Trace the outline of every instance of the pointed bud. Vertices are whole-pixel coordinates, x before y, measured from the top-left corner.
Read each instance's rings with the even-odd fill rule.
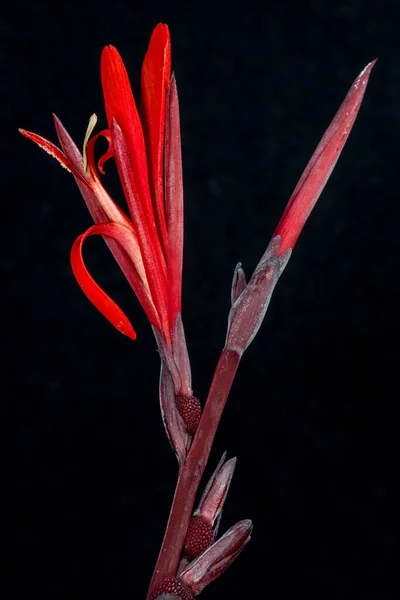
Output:
[[[365,67],[354,82],[340,107],[318,145],[294,190],[275,232],[274,236],[280,236],[280,244],[279,255],[284,253],[289,248],[293,249],[300,234],[308,218],[332,172],[347,140],[356,119],[364,95],[371,71],[376,61],[375,59]]]
[[[198,507],[191,519],[188,528],[184,548],[184,556],[189,559],[192,560],[201,554],[213,543],[216,533],[215,522],[219,523],[219,518],[227,495],[234,471],[236,463],[236,458],[232,458],[224,464],[226,453],[224,453],[203,494]]]
[[[290,250],[278,256],[275,251],[279,238],[274,238],[245,288],[231,308],[228,320],[228,329],[225,347],[228,350],[234,351],[241,355],[251,343],[258,331],[265,316],[275,286],[290,257]]]
[[[236,457],[230,459],[223,464],[225,457],[225,452],[222,459],[218,465],[207,486],[200,501],[199,506],[194,514],[201,517],[213,526],[215,522],[222,510],[229,488],[234,472],[236,464]]]
[[[229,529],[223,536],[183,570],[180,576],[181,582],[191,589],[192,593],[196,596],[212,581],[225,571],[243,549],[250,539],[252,528],[252,522],[249,520],[244,520],[239,522]]]
[[[244,271],[240,262],[236,265],[234,273],[231,290],[231,304],[233,305],[241,294],[247,285]]]

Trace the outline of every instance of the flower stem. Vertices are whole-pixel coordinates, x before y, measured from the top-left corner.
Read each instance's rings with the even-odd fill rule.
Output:
[[[197,491],[208,460],[212,445],[224,407],[240,361],[241,356],[235,351],[224,349],[218,361],[200,422],[185,461],[181,466],[176,487],[169,518],[162,545],[150,584],[149,592],[167,577],[176,574],[190,519]]]

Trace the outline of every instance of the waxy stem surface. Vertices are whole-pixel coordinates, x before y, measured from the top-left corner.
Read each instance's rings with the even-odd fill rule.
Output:
[[[176,574],[195,500],[198,488],[207,463],[213,442],[223,410],[239,365],[241,356],[237,352],[224,349],[219,359],[210,388],[208,396],[197,431],[185,461],[180,468],[178,480],[168,522],[164,538],[151,581],[148,595],[148,599],[152,589],[162,582],[166,577]]]

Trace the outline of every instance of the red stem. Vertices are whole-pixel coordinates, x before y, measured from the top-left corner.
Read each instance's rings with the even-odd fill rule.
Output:
[[[149,592],[167,577],[176,574],[186,535],[187,530],[199,484],[207,463],[212,445],[223,410],[241,358],[237,352],[224,349],[219,359],[199,425],[186,459],[180,470],[166,530],[161,548],[150,585]]]

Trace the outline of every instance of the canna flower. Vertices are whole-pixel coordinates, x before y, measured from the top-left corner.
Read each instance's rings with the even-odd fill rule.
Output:
[[[134,340],[136,332],[125,314],[94,280],[85,266],[82,251],[85,240],[90,236],[99,235],[103,237],[140,302],[153,329],[165,367],[162,371],[161,384],[164,393],[160,398],[168,436],[177,454],[183,458],[190,436],[194,434],[201,412],[200,403],[193,396],[191,386],[191,373],[181,316],[182,265],[183,255],[183,189],[178,94],[175,78],[171,71],[171,45],[168,27],[160,23],[153,32],[142,67],[140,114],[137,109],[123,60],[114,46],[105,46],[101,58],[101,77],[108,128],[92,136],[97,120],[96,114],[90,118],[81,153],[58,118],[54,116],[55,127],[61,148],[31,131],[19,130],[23,135],[36,143],[61,163],[74,177],[95,223],[76,239],[71,250],[71,266],[77,281],[88,298],[116,329]],[[129,212],[125,213],[110,196],[101,181],[105,162],[113,157],[115,161]],[[95,156],[95,144],[100,136],[108,142],[108,149],[96,165]]]

